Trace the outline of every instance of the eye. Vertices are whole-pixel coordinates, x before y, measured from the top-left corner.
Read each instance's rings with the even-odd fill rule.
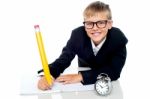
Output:
[[[93,25],[93,22],[85,22],[86,25]]]
[[[104,21],[98,21],[97,24],[102,25],[100,24],[105,24],[106,23],[105,19]]]

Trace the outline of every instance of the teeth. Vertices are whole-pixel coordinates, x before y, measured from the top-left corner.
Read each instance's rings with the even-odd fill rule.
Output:
[[[96,36],[100,34],[99,32],[92,33],[94,34],[92,35]]]

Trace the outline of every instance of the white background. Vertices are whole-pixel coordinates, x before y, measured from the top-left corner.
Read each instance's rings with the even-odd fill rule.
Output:
[[[44,42],[48,60],[50,62],[54,61],[60,54],[63,47],[66,43],[70,36],[71,30],[81,25],[83,21],[82,13],[84,9],[92,0],[0,0],[0,77],[0,87],[1,97],[6,99],[10,98],[17,99],[37,99],[37,96],[32,96],[24,97],[19,95],[19,89],[20,79],[23,75],[33,73],[31,74],[36,74],[36,71],[41,68],[41,64],[36,41],[34,29],[34,24],[39,24],[42,32]],[[150,63],[150,46],[149,41],[150,43],[150,33],[149,29],[150,17],[149,11],[150,7],[148,1],[149,0],[101,0],[110,5],[112,11],[114,26],[119,27],[125,34],[128,37],[129,41],[127,46],[128,52],[127,60],[121,75],[120,82],[123,92],[124,99],[148,99],[149,95],[150,83],[150,77],[147,75],[150,75],[149,69]],[[77,61],[72,64],[75,66]]]

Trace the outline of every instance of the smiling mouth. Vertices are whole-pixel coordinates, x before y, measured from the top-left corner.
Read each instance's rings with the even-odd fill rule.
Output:
[[[91,34],[94,36],[99,36],[100,34],[100,32],[96,32]]]

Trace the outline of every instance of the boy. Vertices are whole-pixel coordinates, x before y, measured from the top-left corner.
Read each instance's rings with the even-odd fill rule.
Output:
[[[83,13],[84,20],[83,24],[85,26],[81,26],[73,30],[71,36],[66,45],[63,49],[61,54],[59,58],[55,60],[52,64],[49,65],[50,69],[50,72],[55,80],[59,82],[61,82],[65,84],[74,83],[80,82],[84,84],[92,84],[96,82],[96,78],[100,73],[104,73],[108,74],[112,81],[117,80],[120,76],[120,74],[125,63],[126,57],[126,45],[128,41],[124,34],[122,33],[120,29],[111,26],[113,22],[112,19],[111,11],[108,4],[98,1],[92,3],[87,6]],[[90,67],[91,69],[92,70],[83,71],[79,71],[79,73],[77,74],[59,75],[68,67],[75,56],[76,54],[78,57],[78,62],[80,67]],[[42,90],[46,90],[50,88],[51,88],[52,85],[48,85],[48,84],[44,76],[42,77],[41,77],[38,83],[38,88]]]

